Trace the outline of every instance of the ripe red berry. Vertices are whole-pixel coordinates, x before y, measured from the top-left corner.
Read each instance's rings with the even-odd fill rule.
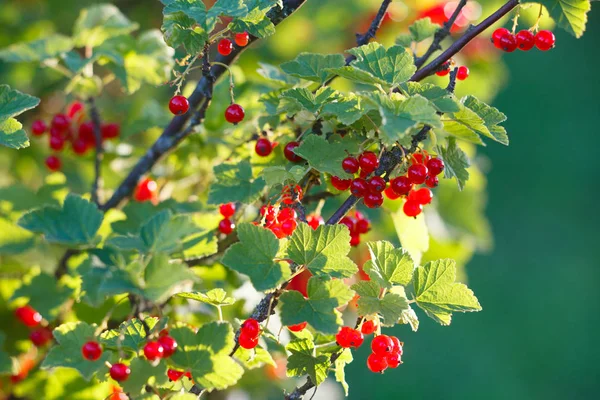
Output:
[[[516,50],[518,45],[516,37],[513,34],[509,33],[499,38],[499,43],[500,49],[506,52],[512,52]]]
[[[284,149],[284,156],[291,162],[297,163],[302,161],[304,159],[292,151],[300,145],[298,142],[294,141],[287,143]]]
[[[243,107],[238,104],[230,104],[225,111],[225,118],[229,123],[236,124],[240,122],[244,119],[245,115],[245,113]]]
[[[401,356],[403,352],[402,344],[401,343],[397,337],[391,336],[390,337],[394,345],[392,349],[392,353],[395,353],[400,355]]]
[[[217,49],[220,54],[224,56],[226,56],[230,55],[233,49],[233,45],[231,41],[231,40],[224,38],[219,41]]]
[[[78,133],[78,137],[89,145],[95,145],[95,139],[94,126],[92,122],[88,121],[83,123],[79,126]]]
[[[535,36],[535,43],[536,47],[540,50],[545,51],[549,50],[553,48],[555,44],[555,35],[551,31],[545,30],[540,30]]]
[[[243,348],[248,349],[252,349],[258,345],[258,337],[254,337],[249,335],[244,331],[242,331],[239,337],[239,345]]]
[[[500,39],[505,36],[511,34],[511,33],[508,29],[504,28],[498,28],[493,32],[491,40],[495,47],[501,49]]]
[[[57,130],[62,132],[66,131],[69,127],[71,122],[70,118],[67,115],[63,114],[56,114],[53,119],[51,123],[52,127],[56,128]]]
[[[260,212],[261,216],[265,217],[266,221],[269,222],[275,220],[276,216],[274,207],[272,206],[262,206],[260,210]]]
[[[422,211],[422,205],[417,202],[412,200],[407,200],[403,206],[403,211],[407,217],[415,217],[419,215]]]
[[[62,164],[60,159],[56,156],[52,155],[46,158],[45,163],[47,167],[50,171],[56,171],[60,170]]]
[[[423,184],[426,179],[428,174],[428,170],[426,166],[422,164],[413,164],[408,169],[408,178],[412,184]]]
[[[259,138],[256,143],[255,146],[255,150],[256,154],[262,157],[265,157],[271,154],[273,147],[271,142],[266,138]]]
[[[431,202],[433,198],[433,194],[429,188],[425,187],[423,187],[416,191],[415,196],[416,200],[419,204],[424,205],[431,203]]]
[[[357,348],[361,346],[364,340],[363,336],[361,332],[350,327],[344,326],[340,330],[336,335],[336,341],[338,345],[344,348],[348,348],[352,347]]]
[[[460,66],[458,69],[456,77],[456,79],[461,80],[461,81],[467,79],[469,75],[469,69],[465,66]]]
[[[49,144],[50,148],[56,151],[61,151],[64,147],[65,143],[65,139],[61,136],[57,135],[51,135],[49,140]]]
[[[236,208],[235,203],[230,202],[225,204],[220,205],[219,210],[220,214],[225,218],[229,218],[233,216],[235,214]]]
[[[535,45],[535,35],[531,31],[527,30],[520,30],[516,35],[517,45],[520,50],[527,51],[532,49]]]
[[[304,330],[307,325],[307,322],[301,322],[303,323],[288,326],[288,328],[290,331],[297,332]]]
[[[442,77],[448,75],[450,71],[451,63],[450,61],[446,61],[440,68],[435,74]]]
[[[376,208],[380,207],[383,203],[383,194],[378,192],[374,193],[372,192],[368,192],[370,193],[365,194],[363,200],[364,204],[369,208]]]
[[[102,346],[98,342],[94,341],[87,341],[82,347],[81,351],[84,358],[85,359],[90,361],[94,361],[98,360],[101,356],[103,352]]]
[[[236,33],[234,39],[236,44],[241,47],[245,47],[249,42],[249,35],[247,32],[243,32],[241,33]]]
[[[72,148],[74,153],[78,155],[82,155],[85,154],[88,149],[88,145],[84,140],[80,139],[77,139],[72,142]]]
[[[155,341],[150,341],[144,346],[143,351],[145,356],[149,361],[153,361],[159,358],[162,358],[164,354],[164,349],[161,344]]]
[[[357,247],[360,243],[360,236],[357,234],[352,234],[351,237],[350,241],[350,245],[353,247]]]
[[[314,230],[316,230],[320,225],[324,225],[324,221],[322,217],[320,216],[310,216],[307,218],[307,222],[310,227]]]
[[[167,358],[174,354],[177,349],[178,345],[175,339],[168,335],[164,335],[164,336],[159,337],[158,342],[163,348],[164,352],[163,353],[163,358]]]
[[[296,228],[297,224],[296,220],[293,219],[289,219],[282,222],[281,225],[282,232],[288,236],[292,234]]]
[[[390,182],[391,186],[390,186],[396,194],[400,195],[404,195],[408,193],[412,188],[413,185],[411,181],[408,177],[404,176],[400,176],[400,177],[395,178]]]
[[[118,382],[120,382],[124,381],[128,379],[131,372],[130,367],[122,363],[117,363],[112,365],[109,371],[111,378]]]
[[[331,179],[332,186],[338,190],[343,191],[347,190],[351,186],[352,182],[352,179],[342,179],[336,176],[332,176]]]
[[[106,124],[102,124],[101,127],[101,132],[102,138],[107,139],[112,139],[118,137],[120,134],[120,125],[116,123],[108,123]]]
[[[274,224],[269,227],[269,228],[274,235],[279,239],[281,239],[287,236],[283,231],[281,225],[282,224]]]
[[[438,175],[443,171],[445,166],[443,160],[439,158],[432,158],[427,162],[427,166],[429,175]]]
[[[368,151],[362,153],[359,157],[359,164],[361,169],[366,172],[370,173],[374,171],[379,165],[379,161],[377,156],[375,153]]]
[[[438,186],[439,184],[439,178],[436,176],[431,175],[430,177],[429,175],[425,183],[429,188],[434,188]]]
[[[356,234],[356,221],[353,217],[345,216],[340,220],[339,224],[342,224],[347,226],[349,230],[351,235]]]
[[[45,122],[41,120],[37,120],[33,122],[32,127],[32,132],[35,136],[39,136],[46,132],[48,128]]]
[[[229,219],[227,218],[223,218],[225,219],[221,220],[218,226],[219,231],[224,234],[227,235],[231,234],[235,228],[235,224]]]
[[[367,194],[369,191],[369,187],[365,179],[361,178],[357,178],[352,181],[352,182],[350,186],[350,192],[355,196],[360,198]]]
[[[372,176],[368,181],[369,189],[373,192],[380,193],[384,191],[386,187],[386,182],[382,177],[376,176]]]
[[[38,325],[42,320],[42,316],[34,309],[30,305],[26,305],[15,309],[15,316],[25,325],[29,327],[34,327]]]
[[[168,379],[172,382],[176,382],[177,381],[184,375],[184,371],[181,371],[170,369],[167,370],[167,375]]]
[[[250,318],[246,320],[245,320],[243,324],[241,326],[241,331],[247,335],[252,338],[258,337],[260,333],[260,327],[259,323],[256,319]]]
[[[401,363],[402,365],[401,357],[398,353],[393,353],[386,356],[386,361],[389,368],[397,368]]]
[[[370,224],[369,220],[365,219],[359,219],[358,221],[357,219],[355,226],[356,232],[360,234],[364,234],[368,232],[370,229]]]
[[[389,199],[391,200],[395,200],[402,196],[398,194],[392,189],[391,185],[390,187],[386,188],[386,189],[384,192],[385,196]]]
[[[136,188],[134,195],[134,199],[139,202],[150,201],[154,199],[157,193],[157,183],[149,178],[145,178],[139,182]]]
[[[295,210],[291,207],[281,208],[277,216],[278,221],[282,222],[288,220],[294,220],[297,218],[297,214]]]
[[[389,336],[385,335],[379,335],[374,338],[371,343],[371,348],[374,354],[378,354],[385,355],[391,353],[393,348],[394,344],[392,340]]]
[[[177,115],[181,115],[186,113],[189,109],[189,103],[188,99],[184,96],[180,95],[175,95],[170,99],[169,104],[169,109],[172,114]]]
[[[369,370],[375,373],[382,373],[388,366],[386,356],[373,353],[367,358],[367,366]]]
[[[51,330],[47,328],[43,327],[32,331],[29,336],[32,343],[37,347],[41,347],[45,345],[50,342],[53,336]]]
[[[346,157],[342,162],[342,167],[344,171],[350,174],[353,174],[359,171],[360,166],[359,162],[356,158],[352,157]]]
[[[366,320],[368,321],[364,321],[361,327],[361,332],[366,335],[374,333],[377,329],[377,326],[373,320]]]
[[[77,114],[84,110],[84,104],[79,101],[73,101],[67,108],[67,114],[69,118],[72,118]]]
[[[431,157],[430,156],[426,150],[423,150],[423,151],[416,153],[413,154],[411,158],[411,164],[427,164]]]

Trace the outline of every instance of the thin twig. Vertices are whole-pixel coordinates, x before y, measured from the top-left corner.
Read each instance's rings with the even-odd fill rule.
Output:
[[[93,202],[100,207],[100,194],[99,194],[102,183],[101,174],[101,165],[103,157],[103,147],[100,115],[94,97],[89,97],[88,102],[90,109],[90,114],[94,132],[95,142],[95,176],[92,184],[91,195],[92,202]]]

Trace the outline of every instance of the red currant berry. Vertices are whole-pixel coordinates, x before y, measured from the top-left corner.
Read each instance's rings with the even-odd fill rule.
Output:
[[[285,204],[290,205],[297,201],[301,201],[303,197],[302,188],[298,185],[293,186],[289,185],[285,185],[282,191],[282,202]]]
[[[402,344],[397,337],[391,336],[390,338],[394,344],[392,349],[392,353],[394,354],[398,354],[401,356],[403,352]]]
[[[258,337],[251,336],[249,335],[244,331],[242,331],[239,337],[239,343],[242,348],[247,349],[251,349],[255,348],[258,344]]]
[[[350,187],[352,183],[352,179],[342,179],[336,176],[332,176],[331,179],[332,187],[333,185],[335,189],[342,191],[346,191]]]
[[[37,347],[41,347],[45,345],[50,342],[53,336],[51,331],[46,327],[34,330],[30,333],[29,337],[32,343]]]
[[[436,73],[436,75],[440,76],[440,77],[448,75],[450,71],[450,62],[448,61],[444,63]]]
[[[350,186],[350,192],[356,197],[362,197],[368,193],[369,191],[369,187],[365,179],[361,178],[357,178],[352,181],[352,182]]]
[[[30,305],[26,305],[22,307],[18,307],[15,311],[15,316],[25,325],[29,327],[34,327],[38,325],[42,320],[42,316],[34,309]]]
[[[322,217],[320,216],[310,216],[307,218],[307,222],[310,227],[314,230],[316,230],[319,226],[324,225],[324,221]]]
[[[226,56],[230,55],[233,49],[233,45],[231,41],[231,40],[224,38],[219,41],[217,49],[220,54],[224,56]]]
[[[535,45],[535,35],[531,31],[527,30],[522,30],[516,34],[517,45],[520,50],[527,51],[531,50]]]
[[[288,220],[294,220],[297,218],[297,214],[295,210],[291,207],[281,208],[277,216],[278,221],[282,222]]]
[[[356,222],[354,218],[348,216],[344,216],[340,221],[339,224],[342,224],[347,226],[349,230],[351,235],[357,234],[356,229]]]
[[[365,219],[358,219],[355,225],[356,232],[360,234],[364,234],[367,233],[370,229],[370,224],[369,220]]]
[[[66,131],[69,127],[71,122],[70,118],[67,115],[63,114],[56,114],[53,119],[51,125],[59,131],[62,132]]]
[[[259,336],[260,332],[260,327],[259,323],[256,319],[250,318],[246,320],[245,320],[243,324],[241,326],[241,331],[250,337],[254,338]]]
[[[552,49],[555,44],[555,35],[551,31],[545,30],[540,30],[535,36],[535,44],[538,49],[542,51],[546,51]]]
[[[305,329],[307,325],[307,322],[301,322],[303,323],[288,326],[288,329],[293,332],[299,332]]]
[[[397,368],[401,363],[402,365],[401,357],[400,355],[396,353],[391,353],[393,354],[388,354],[386,357],[386,361],[389,368]]]
[[[363,323],[361,327],[361,332],[366,335],[372,334],[373,333],[377,330],[377,326],[373,320],[368,320],[364,322]]]
[[[399,195],[404,195],[408,193],[409,193],[413,186],[411,181],[408,177],[404,176],[400,176],[400,177],[395,178],[390,182],[391,186],[390,186],[395,193]]]
[[[416,200],[419,204],[424,205],[431,203],[432,199],[433,199],[433,195],[430,189],[426,187],[422,187],[424,188],[421,188],[415,192],[415,196]]]
[[[83,111],[84,109],[84,104],[79,101],[73,101],[67,108],[67,114],[69,118],[72,118],[77,114]]]
[[[297,222],[293,219],[289,219],[282,222],[281,225],[282,232],[287,236],[291,235],[293,233],[297,226]]]
[[[236,208],[235,203],[230,202],[225,204],[220,205],[219,210],[220,214],[225,218],[229,218],[233,216],[235,214]]]
[[[244,32],[240,33],[236,33],[234,37],[235,42],[238,46],[243,47],[245,47],[249,42],[249,35],[247,32]]]
[[[245,115],[245,113],[243,107],[238,104],[230,104],[232,105],[228,106],[225,112],[225,118],[229,123],[236,124],[240,122],[244,119]]]
[[[111,378],[118,382],[126,381],[128,379],[131,372],[130,367],[122,363],[117,363],[112,365],[109,371]]]
[[[350,174],[354,174],[359,171],[360,166],[359,162],[356,158],[352,157],[346,157],[342,162],[342,167],[344,171]]]
[[[226,218],[222,220],[221,220],[218,226],[219,231],[223,234],[228,235],[232,233],[235,228],[235,225],[230,219]]]
[[[373,353],[367,358],[367,366],[369,370],[375,373],[382,373],[388,366],[386,356]]]
[[[158,342],[163,348],[164,352],[163,353],[163,358],[167,358],[174,354],[177,349],[178,345],[178,344],[175,339],[168,335],[164,335],[164,336],[159,337]]]
[[[359,162],[360,168],[368,173],[375,171],[379,165],[379,161],[377,156],[375,153],[368,151],[362,153],[359,157]]]
[[[150,361],[153,361],[159,358],[162,358],[164,354],[164,349],[161,344],[155,341],[152,341],[147,343],[146,344],[143,349],[144,354],[146,358]]]
[[[294,151],[300,144],[296,141],[292,141],[287,144],[284,148],[284,155],[289,162],[297,163],[303,161],[303,158],[296,154]]]
[[[95,136],[93,123],[90,121],[82,123],[79,127],[78,132],[78,137],[89,145],[95,145]]]
[[[186,113],[189,109],[189,101],[185,96],[181,95],[175,95],[170,99],[169,104],[169,109],[172,114],[177,115],[181,115]]]
[[[77,139],[72,142],[72,148],[74,153],[78,155],[82,155],[85,154],[88,149],[88,145],[84,140],[80,139]]]
[[[426,166],[422,164],[414,164],[409,167],[408,172],[408,178],[412,184],[423,184],[426,179],[428,174],[428,170]]]
[[[374,354],[385,355],[391,353],[393,348],[394,344],[392,340],[389,336],[385,335],[379,335],[374,338],[371,343],[371,348]]]
[[[45,122],[41,120],[37,120],[33,122],[32,127],[32,132],[35,136],[39,136],[43,134],[47,131],[48,128]]]
[[[493,33],[491,40],[495,47],[501,49],[500,40],[503,37],[511,34],[511,33],[508,29],[504,28],[497,28]]]
[[[383,194],[378,192],[374,193],[372,192],[368,192],[370,193],[365,194],[363,200],[364,204],[369,208],[376,208],[380,207],[383,203],[384,197],[383,199]]]
[[[445,166],[443,161],[439,158],[431,158],[427,163],[428,173],[431,175],[438,175],[443,171]]]
[[[84,359],[91,361],[95,361],[99,359],[103,352],[102,346],[98,342],[94,341],[88,341],[83,345],[81,350],[83,355]]]
[[[269,222],[275,220],[276,216],[274,207],[272,206],[262,206],[260,210],[260,212],[261,216],[265,217],[266,221]]]
[[[364,337],[362,333],[356,329],[352,329],[350,333],[349,334],[350,343],[351,347],[358,348],[362,345],[364,341]]]
[[[368,180],[369,189],[373,192],[378,193],[380,193],[384,191],[386,187],[386,182],[383,178],[378,176],[374,176]]]
[[[134,199],[139,202],[150,201],[154,199],[157,194],[157,183],[149,178],[145,178],[139,182],[136,188],[134,195]]]
[[[55,135],[51,135],[49,140],[49,144],[50,148],[56,151],[61,151],[64,147],[65,143],[65,139],[61,136]]]
[[[506,52],[512,52],[516,50],[518,46],[517,40],[515,36],[513,34],[509,33],[500,38],[499,43],[499,48]]]
[[[351,234],[350,245],[353,247],[357,247],[360,243],[360,236],[357,234]]]
[[[415,217],[419,215],[422,211],[422,205],[415,201],[409,200],[408,199],[403,206],[403,211],[407,217]]]
[[[427,151],[423,150],[422,152],[416,153],[412,155],[411,160],[411,164],[427,164],[427,163],[430,159],[431,158]]]
[[[282,224],[274,224],[269,227],[269,228],[275,236],[279,239],[286,237],[286,235],[283,231],[281,225]]]
[[[107,139],[112,139],[118,137],[120,134],[120,125],[116,123],[109,123],[107,124],[102,124],[101,127],[101,134],[102,138]]]
[[[392,200],[395,200],[402,196],[398,194],[393,190],[393,189],[391,186],[385,189],[384,194],[388,199]]]
[[[364,339],[362,333],[356,330],[349,327],[344,326],[339,331],[336,336],[336,341],[338,345],[344,348],[348,348],[353,347],[357,348],[363,343]]]
[[[167,372],[167,376],[169,380],[169,381],[174,382],[178,381],[184,374],[184,371],[179,371],[171,369],[168,369]]]
[[[256,143],[255,148],[255,150],[256,154],[262,157],[265,157],[271,154],[273,148],[272,144],[268,139],[264,138],[259,138]]]
[[[458,69],[456,76],[456,79],[461,80],[461,81],[467,79],[469,75],[469,69],[465,66],[460,66]]]
[[[51,155],[46,158],[45,163],[47,167],[50,171],[56,171],[60,170],[62,164],[60,158],[56,157],[58,156]]]
[[[435,176],[431,175],[433,176],[428,176],[428,177],[425,183],[427,187],[432,188],[434,188],[438,186],[439,184],[439,178],[436,176]]]
[[[188,372],[185,372],[184,376],[191,380],[193,379],[190,371],[186,371]]]

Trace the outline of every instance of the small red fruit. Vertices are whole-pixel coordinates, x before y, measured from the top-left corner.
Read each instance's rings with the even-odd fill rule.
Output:
[[[304,159],[297,154],[293,151],[300,145],[297,141],[292,141],[287,144],[284,148],[284,156],[291,162],[297,163],[302,161]]]
[[[221,220],[218,227],[219,231],[224,234],[227,235],[231,234],[235,228],[235,225],[230,219],[226,218],[222,220]]]
[[[408,172],[408,178],[412,184],[423,184],[426,179],[428,174],[428,170],[426,166],[422,164],[414,164],[409,167]]]
[[[80,139],[77,139],[72,142],[72,148],[74,153],[78,155],[82,155],[85,154],[88,149],[88,145],[84,140]]]
[[[506,52],[512,52],[516,50],[518,46],[517,40],[515,36],[513,34],[509,33],[509,34],[502,36],[499,41],[499,48]]]
[[[356,197],[362,197],[368,193],[369,191],[369,187],[365,179],[359,178],[355,178],[352,182],[350,186],[350,192]]]
[[[231,41],[231,40],[224,38],[219,41],[217,49],[220,54],[224,56],[226,56],[230,55],[233,49],[233,45]]]
[[[419,152],[412,155],[411,160],[411,164],[427,164],[431,157],[430,156],[426,150],[421,151],[423,152]]]
[[[134,195],[135,200],[139,202],[150,201],[154,199],[157,193],[157,183],[149,178],[146,178],[139,182],[136,188]]]
[[[346,157],[342,162],[342,167],[344,171],[350,174],[354,174],[359,171],[360,166],[359,162],[356,158],[352,157]]]
[[[345,216],[340,220],[339,224],[342,224],[347,226],[349,230],[351,235],[357,234],[356,229],[356,221],[353,217]]]
[[[403,353],[403,350],[402,345],[398,338],[393,336],[390,337],[394,345],[392,349],[392,353],[395,353],[400,355],[400,357]]]
[[[66,131],[69,127],[71,122],[70,118],[67,115],[63,114],[56,114],[53,119],[51,125],[58,130],[62,132]]]
[[[102,138],[107,139],[112,139],[118,137],[120,134],[120,125],[116,123],[109,123],[107,124],[102,124],[101,127],[101,132]]]
[[[359,157],[359,164],[362,170],[370,173],[374,171],[379,165],[379,161],[377,156],[375,153],[368,151],[362,153]]]
[[[230,202],[225,204],[220,205],[219,210],[220,214],[225,218],[229,218],[233,216],[235,214],[236,208],[235,203]]]
[[[379,335],[374,338],[371,343],[371,348],[374,354],[378,354],[385,355],[391,353],[394,346],[394,343],[390,337],[386,335]]]
[[[83,345],[81,350],[83,355],[84,359],[91,361],[95,361],[99,359],[103,352],[102,346],[98,342],[94,341],[88,341]]]
[[[382,177],[376,176],[374,176],[368,180],[369,189],[373,192],[378,193],[380,193],[384,191],[386,187],[386,182]]]
[[[353,247],[357,247],[360,243],[360,236],[357,234],[351,234],[350,245]]]
[[[166,358],[170,357],[172,355],[176,352],[178,345],[175,339],[168,335],[164,335],[164,336],[159,337],[158,342],[163,348],[164,352],[163,353],[163,357]]]
[[[368,232],[370,229],[370,224],[369,220],[365,219],[358,219],[355,225],[356,233],[360,234],[364,234]]]
[[[307,325],[307,322],[301,322],[303,323],[288,326],[288,329],[293,332],[300,332],[300,331],[304,330]]]
[[[79,126],[78,133],[79,139],[83,140],[86,144],[91,145],[95,145],[95,139],[94,126],[92,122],[88,121],[83,123]]]
[[[439,158],[431,158],[427,163],[428,173],[431,175],[438,175],[443,171],[445,166],[443,161]]]
[[[522,30],[516,34],[516,38],[518,47],[520,50],[527,51],[532,49],[535,45],[535,36],[531,31],[527,30]]]
[[[332,176],[331,179],[332,187],[333,185],[335,189],[342,191],[346,191],[350,187],[352,183],[352,179],[342,179],[336,176]]]
[[[465,66],[460,66],[458,69],[456,77],[456,79],[461,80],[461,81],[467,79],[469,75],[469,69]]]
[[[256,319],[250,318],[246,320],[245,320],[243,324],[241,326],[241,332],[247,335],[252,338],[255,338],[259,336],[260,332],[260,327],[259,323]]]
[[[18,319],[25,325],[29,327],[34,327],[38,325],[42,320],[42,316],[34,309],[30,305],[26,305],[15,309],[15,314]]]
[[[400,176],[400,177],[395,178],[390,182],[391,186],[390,186],[396,194],[400,195],[404,195],[408,193],[412,188],[412,183],[410,179],[408,177],[404,176]]]
[[[310,216],[307,218],[307,222],[310,227],[314,230],[316,230],[320,225],[324,225],[324,221],[322,217],[320,216]]]
[[[32,343],[37,347],[41,347],[45,345],[52,340],[53,336],[51,330],[47,328],[43,327],[32,331],[29,336]]]
[[[292,219],[284,220],[281,224],[281,228],[283,233],[288,236],[292,234],[296,228],[297,224],[296,220]]]
[[[241,47],[245,47],[249,42],[249,35],[247,32],[243,32],[241,33],[236,33],[234,39],[236,44]]]
[[[417,202],[417,201],[407,200],[403,206],[403,211],[407,217],[415,217],[419,215],[422,211],[422,205]]]
[[[434,188],[438,186],[439,184],[439,178],[436,176],[431,175],[433,176],[428,176],[428,177],[425,183],[429,188]]]
[[[440,68],[442,68],[436,72],[436,75],[441,77],[444,76],[448,75],[450,71],[450,62],[446,61]]]
[[[79,101],[74,101],[69,105],[67,110],[67,114],[69,118],[72,118],[77,114],[83,111],[84,109],[84,104]]]
[[[33,122],[32,127],[32,132],[35,136],[39,136],[43,134],[47,131],[48,127],[44,121],[40,120],[37,120]]]
[[[254,337],[249,335],[244,331],[242,331],[239,337],[239,345],[243,348],[248,349],[252,349],[258,345],[258,337]]]
[[[49,140],[49,144],[50,148],[56,151],[61,151],[64,147],[65,143],[65,139],[61,136],[55,135],[51,135]]]
[[[380,207],[383,203],[383,194],[378,192],[374,193],[372,192],[368,192],[370,193],[365,194],[363,200],[364,204],[369,208],[376,208]]]
[[[262,157],[265,157],[271,154],[273,147],[271,142],[266,138],[259,138],[256,143],[255,148],[255,150],[256,154]]]
[[[415,198],[418,203],[422,205],[430,204],[433,198],[433,194],[432,191],[428,188],[427,187],[423,187],[423,188],[418,189],[415,194]]]
[[[386,189],[384,192],[385,196],[389,199],[391,200],[395,200],[402,196],[398,194],[392,189],[391,185],[390,187],[386,188]]]
[[[62,164],[60,159],[56,156],[52,155],[46,158],[45,163],[47,167],[50,171],[56,171],[60,170]]]
[[[116,363],[111,366],[111,367],[109,371],[111,378],[118,382],[120,382],[124,381],[128,379],[131,372],[130,367],[122,363]]]
[[[245,115],[245,113],[243,107],[238,104],[230,104],[225,111],[225,118],[229,123],[236,124],[240,122],[244,119]]]
[[[162,358],[164,354],[164,349],[161,344],[156,341],[150,341],[144,346],[143,351],[145,356],[149,361],[153,361],[159,358]]]
[[[500,39],[505,36],[510,35],[511,35],[511,33],[508,29],[504,28],[497,28],[493,33],[491,40],[495,47],[501,49]]]
[[[373,320],[368,320],[364,322],[363,323],[361,327],[361,332],[366,335],[374,333],[377,329],[377,326]]]
[[[385,355],[381,355],[373,353],[367,358],[367,366],[369,370],[375,373],[381,373],[387,369],[388,365],[387,360]]]
[[[297,218],[297,214],[295,210],[291,207],[281,208],[277,216],[278,221],[282,222],[290,219],[294,220]]]
[[[386,361],[389,368],[397,368],[401,363],[402,365],[401,357],[398,353],[393,353],[386,356]]]
[[[168,379],[172,382],[176,382],[177,381],[184,375],[184,371],[179,371],[171,369],[168,369],[167,372]]]
[[[361,332],[350,327],[344,326],[340,330],[336,335],[336,341],[338,345],[344,348],[348,348],[352,347],[357,348],[361,346],[364,340],[363,336]]]
[[[538,49],[542,51],[546,51],[552,49],[555,44],[555,35],[551,31],[545,30],[540,30],[535,36],[535,44]]]
[[[177,115],[181,115],[186,113],[189,109],[189,103],[188,99],[184,96],[180,95],[175,95],[170,99],[169,104],[169,109],[172,114]]]

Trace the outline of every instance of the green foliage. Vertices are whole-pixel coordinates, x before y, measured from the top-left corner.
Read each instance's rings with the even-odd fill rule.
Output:
[[[318,171],[345,178],[351,176],[343,170],[341,166],[341,162],[347,155],[346,151],[347,147],[345,143],[339,142],[331,142],[321,136],[315,135],[309,135],[294,152],[308,162],[310,167]]]
[[[62,54],[71,51],[74,45],[72,39],[66,36],[58,34],[52,34],[40,39],[27,42],[14,44],[0,51],[0,59],[6,62],[39,62],[54,58]]]
[[[469,174],[467,170],[470,164],[466,154],[458,146],[456,140],[453,138],[449,138],[448,143],[446,147],[438,146],[437,150],[441,159],[444,161],[445,165],[444,174],[446,178],[456,178],[459,189],[463,189],[466,182],[469,178]]]
[[[2,332],[0,332],[0,374],[12,374],[12,361],[10,357],[4,350],[4,343],[7,336]]]
[[[230,305],[234,304],[235,301],[236,300],[226,295],[228,294],[222,289],[218,288],[203,292],[186,292],[178,293],[177,296],[184,298],[202,302],[207,304],[212,305],[217,307]]]
[[[319,385],[326,380],[329,364],[329,358],[325,355],[316,355],[314,344],[311,339],[303,338],[298,338],[291,341],[285,348],[290,354],[287,365],[287,375],[291,377],[307,375],[311,378],[313,382]]]
[[[75,23],[73,31],[74,44],[79,47],[95,47],[100,45],[110,38],[130,33],[138,28],[138,24],[129,21],[125,15],[123,15],[117,7],[111,4],[98,4],[83,10]]]
[[[101,342],[105,347],[117,350],[120,349],[135,354],[145,345],[148,336],[145,329],[147,328],[151,331],[156,327],[159,322],[158,318],[151,317],[144,319],[144,323],[138,319],[134,318],[120,324],[118,328],[105,331],[100,336]]]
[[[382,288],[376,281],[362,281],[352,286],[352,288],[360,297],[358,300],[358,313],[362,316],[368,316],[377,314],[383,318],[383,324],[387,326],[394,326],[409,306],[408,299],[395,293],[386,293],[381,296]]]
[[[585,30],[587,19],[587,14],[591,8],[591,0],[536,0],[535,2],[544,5],[552,17],[560,27],[578,38],[582,36]]]
[[[346,381],[345,374],[345,369],[346,365],[352,362],[353,358],[352,353],[350,349],[344,349],[341,354],[336,360],[334,365],[335,369],[335,375],[336,381],[341,383],[344,390],[346,396],[348,396],[349,390],[349,386]]]
[[[371,242],[367,243],[371,259],[365,263],[364,269],[371,279],[376,282],[379,286],[389,289],[394,285],[400,285],[405,286],[411,281],[414,267],[410,256],[401,249],[395,249],[391,243],[386,241],[380,241],[376,242]]]
[[[344,57],[339,54],[331,54],[327,55],[311,53],[301,53],[293,60],[281,64],[281,69],[286,73],[292,76],[316,82],[322,84],[332,77],[332,73],[327,70],[344,67],[345,62]]]
[[[257,199],[260,195],[265,186],[265,182],[262,178],[252,179],[252,169],[249,161],[243,161],[236,164],[220,164],[215,166],[214,170],[216,181],[211,187],[208,200],[208,204],[222,204],[232,202],[251,203]]]
[[[39,104],[39,99],[10,88],[8,85],[0,85],[0,145],[15,149],[25,148],[29,146],[29,140],[25,132],[22,128],[22,124],[14,118],[26,111],[35,107]]]
[[[41,315],[49,321],[52,321],[57,318],[60,312],[61,308],[73,294],[73,289],[63,284],[59,284],[55,278],[49,275],[41,273],[32,277],[29,281],[23,283],[12,295],[10,300],[16,300],[22,298],[28,298],[28,304],[35,308]]]
[[[433,36],[437,30],[441,28],[439,24],[433,23],[429,17],[416,20],[409,28],[410,33],[414,42],[420,42],[425,40]]]

